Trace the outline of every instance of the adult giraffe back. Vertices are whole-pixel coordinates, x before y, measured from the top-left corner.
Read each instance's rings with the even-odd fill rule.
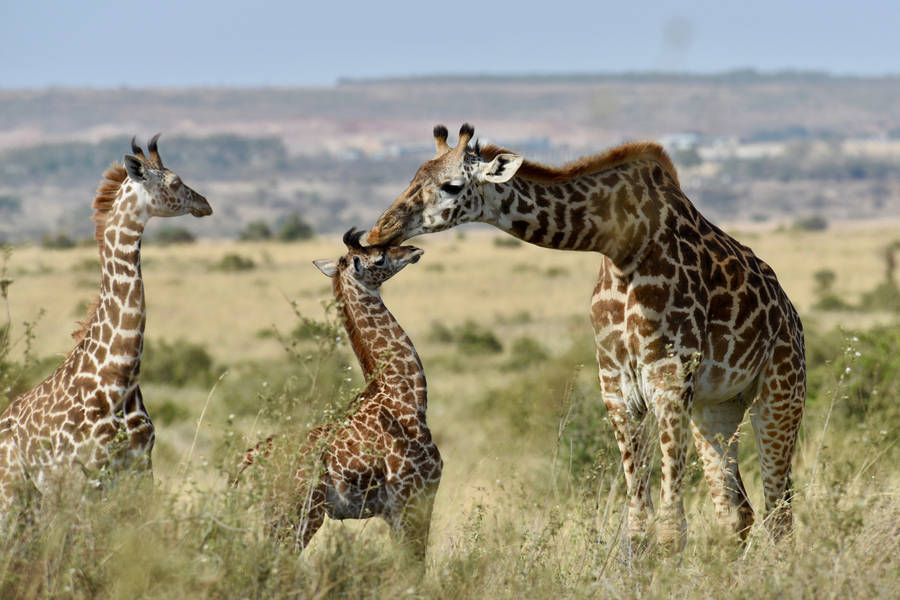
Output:
[[[416,235],[444,230],[464,222],[486,222],[532,244],[550,248],[602,253],[598,283],[592,297],[591,317],[595,333],[601,390],[621,453],[629,496],[629,519],[632,536],[644,536],[651,511],[648,466],[650,455],[645,437],[645,415],[652,412],[657,419],[662,459],[662,484],[659,512],[659,541],[669,546],[683,544],[685,529],[682,484],[691,429],[720,521],[745,539],[754,518],[737,466],[738,427],[749,407],[758,445],[766,503],[766,526],[777,539],[791,531],[791,460],[803,410],[806,382],[803,332],[800,319],[771,268],[751,251],[704,218],[681,190],[675,168],[663,149],[654,143],[632,143],[556,168],[534,163],[498,147],[468,147],[475,130],[467,124],[462,126],[457,147],[449,147],[445,126],[434,128],[437,156],[421,167],[407,189],[382,216],[367,236],[370,244],[398,244]]]

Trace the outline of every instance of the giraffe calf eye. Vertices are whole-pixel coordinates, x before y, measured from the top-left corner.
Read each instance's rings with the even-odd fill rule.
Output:
[[[462,189],[464,185],[456,184],[451,183],[453,182],[448,182],[441,185],[440,188],[441,190],[450,195],[455,195],[459,193]]]
[[[374,260],[374,265],[379,266],[381,266],[385,264],[386,258],[385,254],[381,254],[378,259]]]

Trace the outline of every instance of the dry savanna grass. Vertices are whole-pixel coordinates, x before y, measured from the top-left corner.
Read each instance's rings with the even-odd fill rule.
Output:
[[[385,285],[384,300],[417,345],[429,378],[429,422],[445,461],[424,574],[391,541],[385,525],[376,521],[329,521],[299,557],[264,535],[260,496],[279,460],[250,475],[233,491],[225,482],[241,452],[264,435],[278,433],[289,447],[312,425],[336,417],[361,383],[356,364],[322,309],[330,298],[330,283],[309,262],[343,253],[338,234],[298,244],[212,242],[143,249],[149,315],[144,394],[157,428],[153,486],[125,479],[87,505],[49,499],[35,518],[7,534],[0,558],[0,595],[22,597],[428,597],[897,597],[900,592],[900,513],[897,433],[900,417],[893,393],[900,390],[896,322],[890,313],[816,312],[815,271],[828,268],[837,274],[833,291],[851,305],[885,278],[882,249],[899,237],[894,228],[876,226],[811,233],[764,230],[735,234],[772,265],[806,321],[812,355],[818,356],[795,463],[795,535],[791,541],[775,548],[758,522],[745,549],[718,528],[699,466],[691,464],[686,486],[689,538],[685,551],[670,557],[652,545],[636,553],[622,537],[624,494],[618,453],[598,399],[587,314],[599,258],[589,254],[554,252],[525,245],[497,245],[506,238],[491,230],[453,232],[414,241],[426,256]],[[96,292],[95,247],[58,251],[22,247],[10,259],[9,303],[14,333],[44,310],[34,329],[33,351],[52,369],[52,356],[68,351],[77,311]],[[762,506],[761,484],[751,432],[742,438],[741,467],[755,508]],[[203,377],[175,379],[178,363],[197,365],[178,340],[194,343],[208,354]],[[878,322],[896,337],[864,334]],[[316,322],[302,327],[295,310]],[[26,345],[19,341],[11,356],[18,357]],[[847,332],[825,334],[840,324]]]

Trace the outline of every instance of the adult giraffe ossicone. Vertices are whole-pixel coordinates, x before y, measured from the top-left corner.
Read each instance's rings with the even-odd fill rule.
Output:
[[[184,184],[178,175],[163,166],[157,147],[158,134],[149,141],[149,157],[132,141],[133,155],[124,155],[124,165],[116,163],[107,168],[93,203],[96,239],[99,245],[101,273],[100,293],[95,306],[75,336],[78,343],[52,375],[28,392],[14,399],[0,417],[0,517],[7,512],[19,491],[45,491],[52,476],[67,477],[73,473],[83,473],[91,484],[100,485],[104,470],[113,472],[126,466],[149,470],[155,434],[138,386],[146,314],[140,255],[142,235],[149,217],[172,217],[190,213],[198,218],[213,213],[206,199]]]
[[[397,244],[419,234],[440,231],[465,222],[487,222],[527,242],[549,248],[601,252],[599,280],[591,302],[602,396],[621,451],[629,498],[630,531],[634,537],[644,535],[652,508],[647,467],[649,459],[642,421],[646,413],[654,413],[658,423],[662,468],[658,540],[669,547],[683,545],[685,530],[682,485],[691,428],[719,519],[745,540],[754,518],[737,466],[738,428],[749,406],[759,450],[769,532],[777,539],[791,531],[791,460],[805,402],[805,358],[802,323],[771,268],[756,255],[703,217],[681,190],[675,168],[663,149],[654,143],[631,143],[556,168],[535,163],[497,147],[467,146],[475,132],[468,123],[460,129],[458,146],[449,148],[445,126],[434,127],[437,157],[423,164],[408,187],[381,216],[367,237],[370,244]]]

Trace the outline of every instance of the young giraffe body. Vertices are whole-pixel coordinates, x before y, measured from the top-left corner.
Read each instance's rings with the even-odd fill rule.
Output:
[[[149,159],[132,140],[133,155],[125,155],[124,165],[114,164],[106,171],[94,202],[97,240],[99,244],[101,272],[100,294],[91,314],[76,334],[77,344],[57,370],[35,388],[12,401],[0,418],[0,512],[5,513],[21,491],[44,493],[52,477],[68,477],[73,472],[82,472],[90,484],[99,485],[102,470],[113,472],[127,466],[149,470],[155,431],[145,408],[138,382],[145,324],[145,304],[140,257],[141,238],[147,221],[151,216],[174,216],[190,213],[198,217],[212,214],[208,202],[162,165],[156,146],[157,134],[149,143]]]
[[[598,252],[603,255],[598,281],[591,300],[591,318],[595,334],[601,392],[620,448],[629,496],[629,520],[632,537],[644,536],[653,508],[650,496],[645,415],[654,414],[658,424],[662,469],[658,540],[669,546],[683,544],[685,529],[682,487],[689,441],[693,435],[719,520],[745,539],[754,517],[737,465],[738,429],[748,408],[757,438],[765,497],[767,527],[777,539],[791,531],[791,460],[805,402],[805,359],[802,323],[771,268],[751,251],[705,219],[681,191],[674,166],[658,144],[636,142],[557,168],[526,162],[522,157],[493,146],[468,148],[474,130],[465,124],[456,149],[446,145],[447,128],[435,127],[436,158],[422,166],[407,189],[382,216],[368,235],[369,244],[391,244],[469,221],[487,222],[527,242],[549,248]]]
[[[396,246],[391,248],[363,247],[358,243],[362,233],[351,230],[343,237],[349,252],[336,262],[325,260],[315,261],[316,266],[333,280],[334,292],[350,342],[362,368],[368,386],[352,403],[356,408],[343,422],[314,428],[308,435],[295,476],[296,486],[286,528],[281,522],[274,525],[283,536],[289,530],[298,549],[303,549],[322,524],[326,515],[334,519],[359,519],[381,516],[418,557],[424,557],[434,499],[441,478],[442,460],[426,422],[427,391],[424,370],[412,342],[382,301],[379,291],[381,284],[408,264],[417,262],[423,251],[410,246]],[[273,452],[271,437],[263,448],[262,444],[248,451],[239,467],[239,473],[247,468],[258,454]]]

